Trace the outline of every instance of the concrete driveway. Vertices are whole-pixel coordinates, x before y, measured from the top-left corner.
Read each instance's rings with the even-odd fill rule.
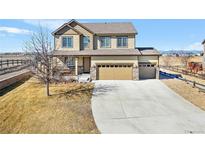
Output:
[[[143,81],[94,81],[95,87],[93,94],[92,101],[92,110],[96,124],[98,128],[101,133],[205,133],[205,112],[200,109],[184,99],[170,89],[159,80],[145,80]]]

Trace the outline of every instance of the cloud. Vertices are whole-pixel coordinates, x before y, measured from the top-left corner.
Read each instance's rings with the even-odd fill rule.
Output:
[[[202,46],[201,42],[196,42],[194,43],[189,45],[186,49],[189,50],[203,50],[203,46]]]
[[[17,34],[29,34],[32,32],[26,29],[17,28],[13,27],[1,27],[0,25],[0,32],[8,33]]]
[[[24,23],[30,24],[35,26],[39,26],[40,25],[44,27],[46,27],[51,30],[54,30],[59,27],[66,22],[70,21],[69,20],[61,19],[42,19],[40,20],[31,19],[27,20],[23,20]]]

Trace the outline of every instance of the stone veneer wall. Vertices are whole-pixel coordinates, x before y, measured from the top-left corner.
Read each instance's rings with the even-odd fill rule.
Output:
[[[133,80],[139,80],[139,67],[135,66],[133,68]]]
[[[97,70],[97,66],[95,65],[93,65],[92,67],[91,65],[90,74],[92,80],[96,80],[97,79],[96,74],[97,76],[96,72],[97,74],[96,68]]]
[[[156,79],[160,79],[160,68],[158,67],[156,67]]]
[[[12,76],[2,80],[0,80],[0,90],[2,90],[2,89],[7,87],[18,82],[22,80],[27,79],[31,76],[31,72],[29,71],[27,71],[21,74],[18,74],[14,76]]]

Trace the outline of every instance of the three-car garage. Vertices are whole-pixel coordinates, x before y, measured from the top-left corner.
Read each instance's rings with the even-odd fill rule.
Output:
[[[131,64],[100,64],[99,66],[98,64],[97,76],[98,80],[133,80],[133,65]],[[156,77],[156,68],[154,64],[148,63],[139,63],[139,79],[155,79]]]
[[[95,56],[91,57],[91,65],[96,67],[93,69],[95,70],[96,78],[94,79],[99,80],[139,80],[150,79],[154,79],[158,78],[158,74],[156,73],[159,73],[157,68],[159,64],[159,61],[158,56],[153,56],[148,55],[144,56]]]

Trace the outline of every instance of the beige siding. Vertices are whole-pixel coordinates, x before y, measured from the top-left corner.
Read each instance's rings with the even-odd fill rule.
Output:
[[[79,57],[78,62],[78,66],[83,66],[83,57]]]
[[[78,50],[83,49],[83,37],[80,37],[80,35],[78,33],[71,29],[65,28],[60,31],[61,35],[55,35],[54,41],[55,45],[55,50],[68,50],[66,51],[74,50]],[[90,43],[88,47],[84,49],[93,49],[93,34],[88,31],[80,26],[79,25],[75,25],[74,28],[77,30],[81,33],[82,33],[82,36],[89,36],[90,40]],[[73,48],[62,48],[62,37],[64,36],[72,36],[73,38]]]
[[[129,35],[128,38],[128,47],[126,48],[130,49],[134,49],[135,47],[135,35]],[[117,36],[111,36],[111,48],[109,49],[121,49],[117,47]],[[97,49],[101,49],[100,46],[100,36],[95,36],[95,40],[94,47]],[[127,35],[122,35],[125,36]]]
[[[56,35],[54,36],[55,50],[68,50],[66,51],[75,50],[84,50],[84,49],[83,46],[83,36],[89,36],[90,40],[90,44],[89,45],[85,50],[88,49],[101,49],[100,47],[100,43],[99,36],[95,36],[91,33],[82,27],[76,24],[72,26],[83,35],[80,36],[76,31],[75,31],[67,27],[66,27],[59,31],[58,35]],[[73,48],[62,48],[62,37],[64,36],[72,36],[73,38]],[[128,49],[134,49],[135,47],[135,36],[134,34],[132,35],[117,35],[120,36],[128,36]],[[108,49],[121,49],[117,47],[117,37],[118,36],[114,35],[112,36],[111,37],[111,48]]]
[[[65,57],[54,57],[53,60],[53,66],[57,66],[64,67],[62,66],[66,67],[66,65],[64,63]],[[78,66],[83,66],[83,57],[79,57],[78,62]]]
[[[56,35],[55,38],[55,50],[65,50],[69,51],[74,50],[80,50],[80,43],[79,45],[80,36],[79,35],[69,34],[70,35],[66,34],[67,35],[64,34],[62,35]],[[62,48],[62,37],[64,36],[72,36],[73,38],[73,48]]]
[[[73,27],[85,36],[89,36],[90,38],[90,43],[88,47],[89,48],[84,48],[87,49],[93,49],[93,34],[88,31],[82,27],[78,25],[76,25]],[[83,41],[81,38],[81,48],[83,45]]]
[[[64,57],[58,57],[60,58],[54,57],[53,56],[52,63],[53,67],[60,66],[60,67],[64,66]]]
[[[139,62],[148,62],[156,64],[158,63],[158,56],[139,56]]]
[[[138,57],[136,56],[94,56],[92,57],[91,58],[91,66],[96,65],[98,63],[102,64],[105,63],[132,63],[135,65],[133,66],[138,66]]]

